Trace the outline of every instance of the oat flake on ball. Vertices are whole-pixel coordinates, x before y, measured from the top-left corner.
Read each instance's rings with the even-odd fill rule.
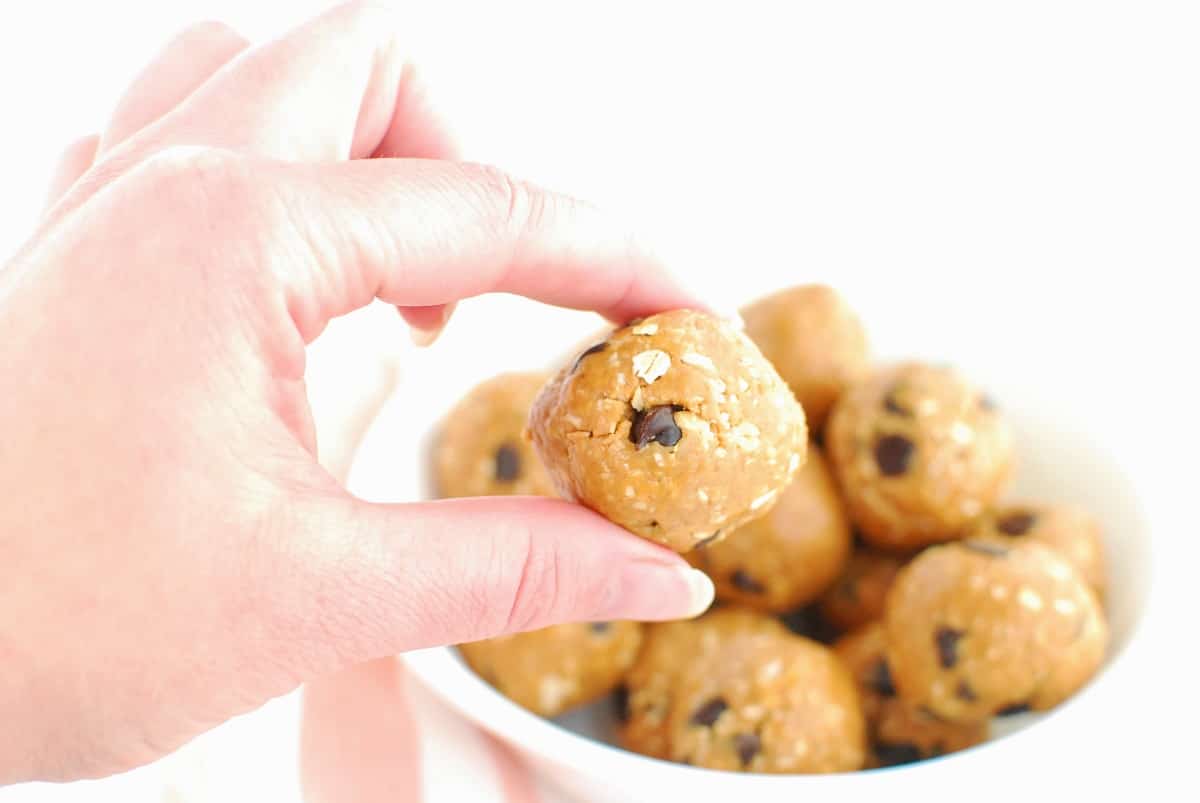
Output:
[[[683,553],[768,512],[805,460],[807,435],[804,414],[786,384],[749,339],[725,322],[697,311],[675,310],[633,322],[580,354],[543,389],[534,403],[528,426],[533,443],[559,493],[589,507],[636,534]]]

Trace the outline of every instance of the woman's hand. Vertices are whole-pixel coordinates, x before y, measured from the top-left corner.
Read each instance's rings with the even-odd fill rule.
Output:
[[[130,88],[105,133],[71,148],[56,183],[55,198],[39,229],[0,278],[0,782],[99,776],[151,761],[221,721],[338,668],[409,649],[481,638],[569,620],[682,617],[708,606],[712,587],[679,558],[576,506],[553,500],[508,498],[393,505],[354,500],[319,464],[304,383],[305,346],[334,318],[381,297],[423,329],[435,329],[456,300],[487,292],[508,292],[621,318],[694,303],[630,237],[593,208],[482,166],[454,163],[448,139],[430,114],[384,12],[354,3],[257,49],[219,25],[197,26],[175,40]]]

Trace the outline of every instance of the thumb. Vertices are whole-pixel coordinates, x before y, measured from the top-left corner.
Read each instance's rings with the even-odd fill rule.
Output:
[[[290,565],[302,567],[299,582],[290,584],[301,596],[283,607],[291,620],[286,625],[306,671],[323,672],[348,664],[420,648],[471,641],[573,621],[678,619],[700,614],[713,600],[713,583],[672,552],[630,534],[587,509],[559,500],[536,497],[475,498],[411,504],[375,504],[341,496],[308,498],[293,504],[290,514],[301,531],[288,541],[302,545],[304,555]]]

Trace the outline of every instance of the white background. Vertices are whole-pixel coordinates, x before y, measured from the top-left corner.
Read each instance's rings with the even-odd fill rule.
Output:
[[[401,3],[407,22],[403,31],[471,160],[493,162],[536,181],[592,199],[641,219],[680,273],[712,297],[739,302],[770,286],[820,278],[844,288],[866,319],[888,322],[871,334],[897,352],[937,331],[938,353],[967,367],[982,353],[1025,371],[1044,396],[1084,405],[1098,440],[1122,441],[1136,454],[1171,531],[1157,534],[1164,590],[1195,553],[1196,519],[1177,514],[1196,489],[1196,300],[1191,288],[1200,258],[1200,47],[1200,27],[1188,4],[1141,2],[722,4],[704,12],[690,4]],[[123,86],[166,38],[188,21],[224,19],[255,40],[276,33],[325,4],[298,0],[284,4],[207,0],[145,2],[9,3],[0,14],[1,155],[0,256],[13,252],[33,224],[57,150],[74,137],[100,129]],[[497,307],[466,305],[452,328],[448,356],[486,319],[491,350],[516,349],[533,327],[559,325],[584,333],[593,323],[559,312],[498,319]],[[1165,712],[1190,699],[1191,690],[1169,693],[1164,675],[1147,675],[1146,710],[1150,731],[1113,736],[1136,740],[1129,771],[1172,772]],[[1163,640],[1162,659],[1145,664],[1167,674],[1191,647]],[[1196,605],[1163,602],[1146,632],[1170,635],[1171,604]],[[386,338],[403,336],[391,318],[362,330]]]

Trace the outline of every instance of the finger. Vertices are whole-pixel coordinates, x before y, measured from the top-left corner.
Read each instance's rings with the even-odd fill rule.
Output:
[[[437,339],[445,328],[457,305],[456,303],[418,307],[397,307],[402,318],[410,325],[413,342],[420,347],[426,347],[432,345]]]
[[[582,507],[559,500],[529,497],[463,499],[404,505],[369,504],[348,498],[306,497],[289,504],[290,528],[298,530],[286,543],[298,552],[275,564],[286,572],[282,582],[266,581],[268,586],[286,587],[276,613],[304,673],[320,672],[339,662],[352,663],[423,647],[465,642],[572,621],[675,619],[699,614],[712,602],[712,583],[675,554],[631,534]]]
[[[53,207],[66,192],[93,164],[100,139],[98,135],[91,135],[75,141],[66,148],[61,155],[50,182],[46,200],[46,208]]]
[[[150,137],[155,149],[177,144],[200,144],[291,160],[327,161],[375,155],[449,159],[456,151],[446,129],[436,118],[414,72],[396,40],[396,21],[392,11],[370,2],[352,2],[336,8],[280,38],[253,49],[187,99]]]
[[[663,264],[620,222],[589,204],[527,184],[488,167],[408,159],[363,161],[317,166],[276,165],[271,186],[275,197],[282,199],[311,259],[295,260],[291,281],[296,319],[308,340],[331,318],[365,305],[375,296],[400,307],[434,307],[489,292],[515,293],[560,306],[594,310],[618,322],[665,309],[681,307],[706,308],[672,279]]]
[[[99,152],[104,153],[173,110],[216,72],[249,46],[249,41],[221,22],[203,22],[191,26],[179,33],[147,64],[121,97],[100,142]]]
[[[388,657],[355,666],[308,683],[303,690],[300,742],[300,777],[305,803],[389,803],[420,800],[421,778],[420,738],[406,692],[403,668],[396,659]]]

